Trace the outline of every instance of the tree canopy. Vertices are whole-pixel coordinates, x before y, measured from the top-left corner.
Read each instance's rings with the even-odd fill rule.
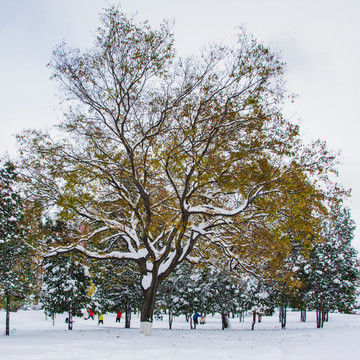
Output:
[[[166,21],[157,29],[128,17],[114,6],[104,12],[93,48],[85,51],[74,49],[63,43],[55,49],[49,66],[68,106],[63,121],[52,135],[29,129],[19,137],[23,177],[28,185],[28,190],[44,208],[55,207],[61,218],[78,225],[86,224],[90,231],[74,236],[72,245],[58,247],[47,255],[76,250],[93,259],[113,259],[136,262],[140,273],[144,299],[141,322],[151,322],[156,291],[160,282],[166,278],[174,268],[186,258],[212,255],[216,248],[237,266],[248,271],[262,260],[269,262],[273,255],[289,248],[290,241],[297,241],[305,247],[311,242],[319,219],[326,211],[325,203],[329,200],[323,186],[334,166],[335,157],[326,150],[325,144],[317,142],[308,147],[302,144],[297,126],[284,119],[280,108],[286,97],[283,81],[284,66],[277,54],[241,30],[235,48],[215,44],[209,45],[200,56],[183,59],[176,56],[170,25]],[[290,236],[289,228],[295,229]]]
[[[11,309],[16,308],[18,304],[22,304],[32,289],[33,283],[33,276],[32,269],[33,261],[31,248],[26,242],[26,230],[23,223],[23,207],[17,183],[17,173],[13,164],[9,161],[3,161],[1,158],[0,165],[0,299],[4,300],[6,312],[6,318],[5,331],[6,335],[10,335],[10,313]]]

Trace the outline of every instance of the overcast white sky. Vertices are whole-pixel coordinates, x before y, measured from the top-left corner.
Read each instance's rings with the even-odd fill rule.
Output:
[[[326,141],[331,149],[342,151],[339,182],[352,190],[352,198],[349,204],[354,219],[358,225],[354,245],[360,251],[360,170],[359,143],[360,113],[359,109],[360,91],[360,0],[159,0],[122,0],[123,12],[130,14],[137,12],[140,20],[148,20],[155,27],[165,18],[175,20],[174,30],[178,54],[188,55],[197,51],[203,44],[219,40],[230,43],[234,40],[237,26],[242,25],[259,40],[281,51],[283,59],[287,64],[286,80],[289,91],[300,95],[295,104],[287,108],[287,115],[297,121],[301,120],[303,134],[306,140],[319,138]],[[72,45],[82,48],[91,46],[93,32],[99,24],[98,15],[109,3],[105,0],[0,0],[0,154],[15,154],[15,141],[13,135],[25,128],[46,128],[59,121],[62,117],[56,94],[55,85],[49,80],[50,74],[46,66],[50,59],[53,48],[63,40]]]

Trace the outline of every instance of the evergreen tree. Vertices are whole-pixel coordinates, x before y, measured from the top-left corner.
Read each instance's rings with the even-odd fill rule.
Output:
[[[246,288],[244,290],[244,295],[246,307],[246,310],[251,311],[253,315],[252,329],[253,331],[255,326],[256,320],[256,316],[272,315],[274,310],[274,306],[273,295],[271,291],[271,288],[253,276],[248,276],[244,278],[246,284]]]
[[[191,315],[196,312],[205,312],[207,304],[207,290],[204,278],[204,272],[201,267],[198,267],[188,263],[183,263],[176,268],[160,286],[157,294],[158,300],[158,307],[169,310],[169,326],[171,329],[172,320],[172,316],[177,315],[184,314],[189,321],[191,329],[193,326]]]
[[[301,278],[301,270],[304,257],[301,253],[299,255],[299,248],[295,247],[289,255],[283,261],[276,272],[276,276],[270,281],[273,291],[275,305],[279,306],[279,320],[282,329],[286,329],[287,307],[292,306],[303,309],[305,307],[303,303],[304,289],[304,284]]]
[[[222,329],[229,327],[228,317],[231,312],[235,313],[238,307],[237,299],[240,291],[238,286],[233,278],[225,272],[212,266],[199,266],[195,267],[187,264],[181,264],[161,285],[158,292],[158,304],[169,311],[169,326],[171,329],[172,316],[177,315],[184,314],[191,319],[191,313],[200,312],[204,315],[211,313],[217,312],[222,315]],[[192,328],[192,323],[190,320],[190,325]]]
[[[11,304],[24,302],[32,287],[33,278],[31,268],[32,260],[30,247],[26,244],[24,228],[21,225],[23,215],[20,195],[17,190],[17,176],[13,163],[7,162],[1,165],[0,172],[0,294],[4,299],[6,311],[6,335],[10,335],[10,318]]]
[[[44,272],[43,277],[43,283],[41,300],[45,311],[49,314],[56,314],[68,312],[68,329],[72,331],[73,316],[83,316],[82,310],[90,303],[90,297],[88,293],[90,282],[89,274],[87,268],[71,256],[58,256],[45,259],[43,267]]]
[[[337,309],[342,312],[348,312],[353,310],[356,298],[356,283],[359,278],[359,271],[356,265],[356,259],[357,253],[351,244],[354,234],[355,226],[348,209],[334,208],[332,219],[324,225],[324,237],[326,241],[318,243],[310,254],[309,264],[306,268],[309,289],[308,298],[309,304],[317,313],[317,327],[323,327],[326,316],[329,311]]]
[[[188,275],[189,275],[188,269],[184,264],[180,264],[160,285],[157,294],[157,305],[154,312],[168,311],[169,319],[168,317],[169,329],[173,329],[172,328],[173,317],[180,315],[187,306],[185,306],[185,300],[183,294],[187,291],[187,287],[189,283]],[[191,312],[186,308],[185,313],[186,318],[188,319]]]
[[[306,270],[309,265],[309,257],[302,254],[297,254],[294,260],[293,269],[293,276],[295,280],[296,278],[297,285],[293,287],[290,294],[289,303],[293,309],[297,309],[301,311],[300,320],[302,322],[306,322],[306,312],[308,307],[307,300],[307,294],[309,290],[307,279]]]
[[[125,327],[130,328],[132,309],[138,309],[141,307],[142,299],[142,294],[140,284],[140,277],[136,271],[137,270],[129,265],[132,265],[119,260],[111,260],[104,262],[93,262],[91,266],[92,280],[95,287],[95,292],[91,301],[94,306],[95,310],[114,312],[121,311],[125,314]]]
[[[221,314],[222,320],[222,329],[229,328],[229,317],[230,313],[235,313],[238,307],[238,303],[237,301],[240,290],[234,278],[228,274],[216,268],[209,270],[210,275],[211,283],[209,282],[210,287],[209,292],[209,303],[212,309],[212,312],[216,312]]]

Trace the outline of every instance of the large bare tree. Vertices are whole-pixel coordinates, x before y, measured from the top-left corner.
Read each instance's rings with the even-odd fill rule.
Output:
[[[327,155],[323,144],[318,143],[314,151],[305,150],[299,141],[298,128],[284,120],[280,110],[284,98],[283,65],[275,54],[242,31],[238,37],[237,47],[231,49],[221,45],[209,45],[198,58],[178,59],[175,54],[170,26],[165,22],[157,30],[126,16],[115,7],[105,10],[93,49],[82,52],[62,44],[57,47],[49,65],[60,87],[62,96],[68,107],[63,122],[52,136],[32,130],[19,136],[24,174],[34,196],[45,208],[56,206],[63,218],[88,225],[71,246],[56,248],[47,255],[76,250],[94,259],[119,259],[137,262],[144,298],[141,316],[143,332],[150,333],[156,292],[159,284],[185,257],[200,255],[201,246],[214,244],[230,257],[242,252],[235,249],[241,237],[250,243],[253,238],[241,236],[246,224],[264,223],[271,205],[274,212],[276,201],[294,191],[294,173],[303,186],[317,193],[313,179],[321,171],[324,175],[331,168],[333,158]],[[235,264],[243,265],[239,256]]]

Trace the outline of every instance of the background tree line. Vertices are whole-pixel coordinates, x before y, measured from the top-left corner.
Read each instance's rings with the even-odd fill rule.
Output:
[[[280,314],[281,327],[286,328],[286,307],[302,310],[302,320],[306,321],[303,315],[305,310],[317,310],[317,327],[322,327],[329,311],[354,312],[359,276],[359,265],[356,258],[357,253],[351,244],[355,227],[347,208],[339,207],[333,210],[331,219],[323,223],[323,236],[325,240],[316,244],[307,255],[301,253],[295,245],[290,254],[276,271],[271,270],[272,277],[268,277],[268,271],[266,267],[260,276],[241,271],[234,271],[223,258],[211,258],[206,262],[198,263],[184,262],[163,281],[158,289],[155,310],[156,314],[168,313],[169,328],[171,329],[174,316],[185,315],[193,328],[191,315],[198,311],[204,315],[219,312],[222,316],[222,329],[227,328],[229,315],[238,314],[242,319],[245,312],[253,313],[252,330],[261,316],[272,315],[276,306],[281,309]],[[8,234],[0,244],[1,255],[0,282],[3,307],[9,312],[24,304],[39,302],[49,316],[64,312],[68,313],[68,329],[72,330],[72,316],[85,316],[86,310],[92,309],[97,313],[122,311],[125,315],[125,327],[130,327],[132,311],[140,311],[143,298],[140,282],[140,270],[121,260],[96,261],[88,260],[79,254],[69,253],[43,259],[41,268],[34,273],[34,265],[39,259],[32,246],[27,243],[32,239],[33,234],[18,233],[23,226],[23,207],[17,190],[16,173],[12,163],[6,162],[1,170],[2,190],[2,234]],[[55,221],[49,219],[40,225],[37,235],[42,235],[38,242],[42,247],[63,245],[71,240],[71,233],[78,230],[69,224],[59,220]],[[6,325],[6,334],[9,334],[9,314]]]

